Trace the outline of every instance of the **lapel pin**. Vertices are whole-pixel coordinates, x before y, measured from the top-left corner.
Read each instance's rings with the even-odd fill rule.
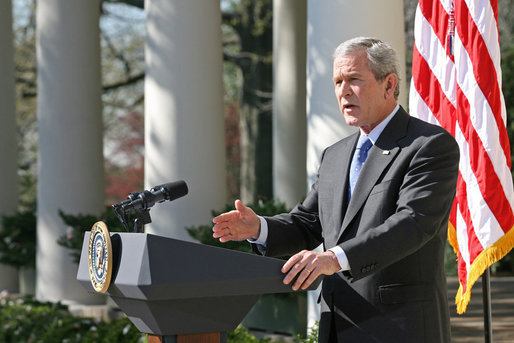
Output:
[[[389,155],[390,153],[390,151],[389,150],[386,150],[382,151],[382,154],[385,155]]]

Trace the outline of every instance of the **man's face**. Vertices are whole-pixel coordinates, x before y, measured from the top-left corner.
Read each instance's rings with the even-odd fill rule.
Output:
[[[367,65],[368,60],[364,49],[362,49],[334,59],[333,76],[335,91],[339,106],[347,124],[359,127],[366,133],[368,133],[389,114],[392,109],[390,106],[391,101],[386,80],[380,82],[375,79],[375,77]]]

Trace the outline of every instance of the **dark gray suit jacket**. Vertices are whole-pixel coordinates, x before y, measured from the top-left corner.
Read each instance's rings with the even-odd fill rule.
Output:
[[[329,336],[336,334],[339,342],[443,343],[450,341],[449,313],[444,265],[444,256],[449,215],[455,195],[459,156],[458,146],[452,136],[445,130],[412,117],[400,108],[369,152],[350,202],[347,195],[349,166],[358,137],[358,133],[344,139],[326,149],[322,157],[317,180],[305,200],[290,213],[266,218],[269,228],[266,251],[268,256],[288,256],[304,249],[311,250],[323,243],[325,250],[339,245],[347,255],[352,270],[325,277],[322,288],[319,342],[335,341]]]

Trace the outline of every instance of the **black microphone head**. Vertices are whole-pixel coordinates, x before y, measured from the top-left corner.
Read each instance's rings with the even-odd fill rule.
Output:
[[[176,181],[168,183],[153,187],[151,191],[156,191],[164,189],[165,192],[167,193],[166,200],[172,201],[176,199],[184,196],[188,194],[188,187],[185,181],[181,180],[180,181]]]

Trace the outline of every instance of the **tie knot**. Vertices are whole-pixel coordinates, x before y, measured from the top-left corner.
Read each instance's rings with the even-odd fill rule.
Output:
[[[363,163],[367,157],[368,150],[371,148],[372,144],[370,140],[367,136],[362,136],[359,141],[357,147],[357,157],[360,162]]]

